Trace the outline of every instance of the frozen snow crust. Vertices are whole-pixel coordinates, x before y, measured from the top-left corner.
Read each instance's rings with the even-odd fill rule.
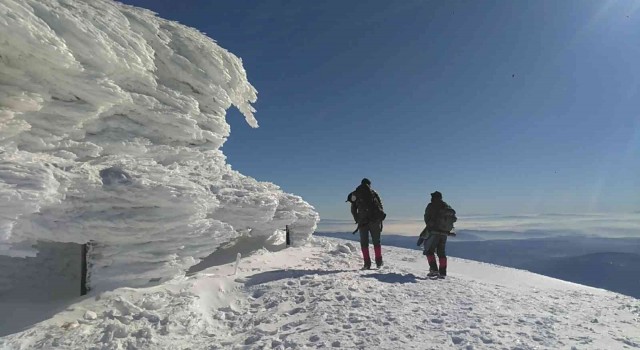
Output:
[[[232,170],[220,148],[231,132],[224,115],[232,105],[238,108],[252,127],[258,126],[251,103],[256,101],[256,90],[247,80],[241,60],[198,31],[157,17],[152,12],[110,1],[30,0],[1,0],[0,5],[0,214],[0,255],[25,255],[24,242],[39,240],[82,243],[96,241],[92,254],[92,287],[141,286],[152,280],[166,279],[182,272],[222,244],[242,234],[270,235],[290,224],[294,243],[301,244],[310,237],[319,218],[315,210],[300,197],[282,192],[277,185],[258,181]]]

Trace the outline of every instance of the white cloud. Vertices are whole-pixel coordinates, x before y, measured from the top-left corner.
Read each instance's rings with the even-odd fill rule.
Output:
[[[640,213],[622,213],[620,214],[564,214],[560,215],[550,214],[507,216],[498,216],[494,215],[488,216],[479,215],[475,216],[460,216],[456,225],[456,231],[464,231],[509,232],[522,233],[539,231],[549,235],[558,234],[572,234],[611,237],[640,237]],[[385,221],[383,233],[413,236],[417,236],[424,227],[423,220],[393,220]],[[317,232],[351,232],[357,227],[353,222],[346,220],[322,220],[318,226]]]

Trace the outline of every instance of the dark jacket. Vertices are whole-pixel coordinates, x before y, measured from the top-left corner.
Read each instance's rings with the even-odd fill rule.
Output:
[[[447,203],[440,199],[433,199],[427,206],[425,210],[424,219],[427,229],[428,230],[436,230],[435,221],[440,210],[446,208],[451,208]]]
[[[349,194],[349,199],[354,198],[351,196],[355,194],[356,200],[349,200],[351,204],[351,213],[356,223],[361,224],[366,224],[372,221],[379,221],[374,218],[370,217],[371,213],[367,209],[371,208],[358,208],[357,199],[359,195],[365,198],[371,195],[375,197],[380,204],[380,209],[382,209],[382,202],[377,192],[372,189],[367,185],[361,184],[354,191]],[[384,219],[383,217],[380,221]]]

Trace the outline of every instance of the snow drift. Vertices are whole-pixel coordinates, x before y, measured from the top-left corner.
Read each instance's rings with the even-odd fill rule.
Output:
[[[138,286],[176,276],[224,243],[244,234],[269,235],[290,225],[294,243],[301,243],[310,237],[319,219],[315,210],[298,196],[285,193],[274,184],[257,181],[232,170],[220,148],[231,132],[224,115],[232,105],[239,109],[253,128],[258,126],[251,103],[256,101],[256,89],[248,82],[241,60],[198,31],[157,17],[152,12],[109,1],[33,0],[1,0],[0,10],[0,254],[25,256],[34,253],[24,249],[25,243],[40,240],[81,243],[94,242],[91,254],[93,287],[98,289],[121,285]]]

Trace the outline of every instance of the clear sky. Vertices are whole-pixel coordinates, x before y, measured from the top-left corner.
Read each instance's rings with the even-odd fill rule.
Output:
[[[215,39],[220,45],[242,58],[249,80],[259,91],[256,116],[261,128],[251,129],[235,109],[227,115],[233,131],[223,150],[233,168],[256,179],[276,183],[286,191],[299,194],[317,208],[322,218],[348,218],[347,194],[366,176],[382,197],[389,218],[421,218],[429,193],[437,189],[460,214],[570,213],[640,211],[640,1],[426,1],[336,1],[227,0],[223,1],[127,0],[122,2],[154,10],[161,16],[196,28]]]

